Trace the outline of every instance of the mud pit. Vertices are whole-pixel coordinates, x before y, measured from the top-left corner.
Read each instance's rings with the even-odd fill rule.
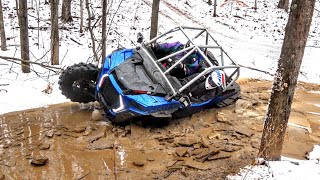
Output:
[[[242,99],[235,105],[221,109],[211,109],[195,114],[191,117],[172,121],[169,125],[158,127],[135,122],[122,127],[113,125],[104,121],[91,121],[91,115],[92,109],[82,109],[78,103],[66,103],[43,108],[5,114],[0,117],[0,177],[4,176],[8,179],[165,179],[197,179],[223,179],[229,174],[238,172],[240,168],[252,163],[257,154],[262,130],[264,116],[270,93],[271,83],[266,81],[242,80],[240,84],[242,89]],[[310,91],[320,91],[320,86],[302,83],[298,87],[284,145],[283,155],[300,159],[305,159],[305,153],[311,150],[314,144],[320,144],[320,128],[319,124],[320,116],[320,93],[310,93]]]

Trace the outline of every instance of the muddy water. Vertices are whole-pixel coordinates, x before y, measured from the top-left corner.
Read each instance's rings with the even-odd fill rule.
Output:
[[[104,122],[90,122],[91,111],[87,110],[81,110],[78,104],[67,103],[54,106],[47,109],[39,109],[16,113],[8,114],[0,119],[1,135],[0,158],[0,164],[2,173],[9,179],[79,179],[87,176],[94,179],[112,179],[126,177],[126,173],[131,173],[133,177],[138,177],[142,174],[138,171],[151,172],[151,168],[137,167],[133,165],[133,161],[142,161],[144,164],[146,160],[146,148],[138,141],[144,141],[143,132],[139,132],[136,139],[120,138],[116,138],[115,134],[109,131],[114,127]],[[43,155],[49,159],[47,164],[43,166],[37,166],[29,164],[36,155]],[[153,150],[152,154],[153,158],[159,162],[166,162],[166,154],[158,150]],[[96,139],[107,141],[102,145],[109,144],[110,146],[106,148],[99,144],[95,145]],[[151,141],[146,140],[145,143],[152,147],[156,141],[152,139]],[[49,149],[44,149],[42,145],[50,145]],[[161,163],[155,166],[150,163],[153,167],[160,167]],[[124,131],[116,129],[114,131]],[[115,148],[111,147],[115,144]]]
[[[11,113],[0,116],[0,178],[3,173],[7,179],[153,179],[161,179],[165,178],[172,179],[224,179],[226,175],[237,172],[240,167],[250,164],[257,155],[263,124],[264,115],[267,104],[271,86],[270,82],[250,80],[241,82],[243,100],[253,104],[248,108],[233,106],[221,109],[210,109],[194,115],[188,118],[172,121],[169,125],[161,127],[146,125],[138,121],[120,127],[104,121],[91,121],[91,109],[75,103],[66,103],[43,108]],[[315,144],[320,144],[320,128],[319,124],[320,116],[316,114],[320,109],[316,104],[320,104],[320,94],[310,92],[309,90],[320,90],[319,86],[303,84],[297,90],[284,145],[283,155],[297,158],[304,159],[306,152],[310,151]],[[32,163],[41,155],[49,160],[45,165],[37,166]]]

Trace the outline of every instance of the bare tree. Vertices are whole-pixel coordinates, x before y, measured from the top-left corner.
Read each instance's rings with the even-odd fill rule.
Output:
[[[283,9],[285,9],[286,12],[288,12],[289,6],[289,0],[279,0],[278,7],[278,8]]]
[[[21,63],[21,68],[23,73],[29,73],[30,71],[30,64],[29,59],[30,61],[29,54],[29,46],[28,27],[28,14],[27,9],[28,9],[27,5],[27,1],[23,0],[19,0],[19,14],[18,12],[20,31],[20,36],[21,54],[21,59],[25,60]]]
[[[94,56],[95,61],[97,61],[98,63],[99,59],[99,58],[96,51],[95,36],[94,37],[93,27],[91,27],[91,20],[93,17],[92,18],[91,13],[89,5],[89,0],[85,0],[87,12],[88,14],[88,28],[90,33],[92,44],[92,49]]]
[[[216,9],[217,5],[217,0],[214,0],[214,6],[213,17],[217,17]]]
[[[0,0],[0,33],[1,45],[1,49],[2,51],[6,51],[7,50],[6,39],[5,31],[4,26],[3,10],[2,5],[2,0]]]
[[[83,0],[80,0],[80,33],[83,33]]]
[[[257,0],[255,0],[254,5],[254,9],[257,10]]]
[[[59,0],[50,0],[51,19],[51,64],[54,65],[58,65],[59,63],[59,38],[58,21],[58,10]]]
[[[151,39],[157,36],[158,22],[158,16],[159,10],[160,0],[153,0],[152,8],[151,21],[150,40]]]
[[[106,55],[106,30],[107,32],[106,28],[106,24],[107,8],[107,0],[102,0],[102,48],[101,46],[102,50],[102,62],[105,59]]]
[[[264,125],[264,130],[262,136],[259,155],[268,160],[278,160],[280,159],[283,143],[292,103],[295,89],[306,44],[315,5],[315,0],[293,0],[288,21],[286,28],[284,40],[278,66],[273,84],[272,91]]]
[[[72,22],[73,20],[71,14],[71,1],[73,0],[63,0],[62,7],[62,13],[61,18],[62,22],[66,23],[68,22]]]

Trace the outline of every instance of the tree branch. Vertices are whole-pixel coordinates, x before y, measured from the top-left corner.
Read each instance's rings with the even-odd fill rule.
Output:
[[[256,71],[261,72],[267,74],[271,76],[273,76],[275,75],[267,71],[262,70],[248,66],[243,66],[245,65],[238,64],[240,67],[245,68]]]
[[[50,70],[56,73],[58,71],[52,70],[54,69],[58,70],[62,70],[62,68],[60,68],[52,66],[46,65],[42,63],[40,63],[28,61],[21,59],[12,57],[0,56],[0,60],[1,59],[12,62],[29,62],[29,63],[37,65],[49,70]]]

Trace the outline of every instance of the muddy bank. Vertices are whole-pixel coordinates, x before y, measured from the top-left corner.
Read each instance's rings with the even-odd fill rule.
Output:
[[[67,103],[55,105],[48,107],[5,114],[0,117],[0,177],[3,175],[9,179],[161,179],[165,178],[172,179],[224,179],[226,175],[238,172],[239,168],[252,163],[257,154],[262,130],[264,115],[270,94],[271,83],[266,81],[248,80],[241,80],[240,84],[242,89],[241,99],[237,104],[221,109],[211,109],[195,114],[191,117],[172,121],[169,125],[163,126],[147,125],[139,121],[130,123],[124,126],[117,126],[105,121],[91,121],[92,108],[74,103]],[[284,146],[283,155],[303,159],[306,153],[312,149],[313,145],[320,143],[319,113],[320,93],[310,93],[310,91],[320,91],[319,85],[307,84],[300,84],[297,90]]]

